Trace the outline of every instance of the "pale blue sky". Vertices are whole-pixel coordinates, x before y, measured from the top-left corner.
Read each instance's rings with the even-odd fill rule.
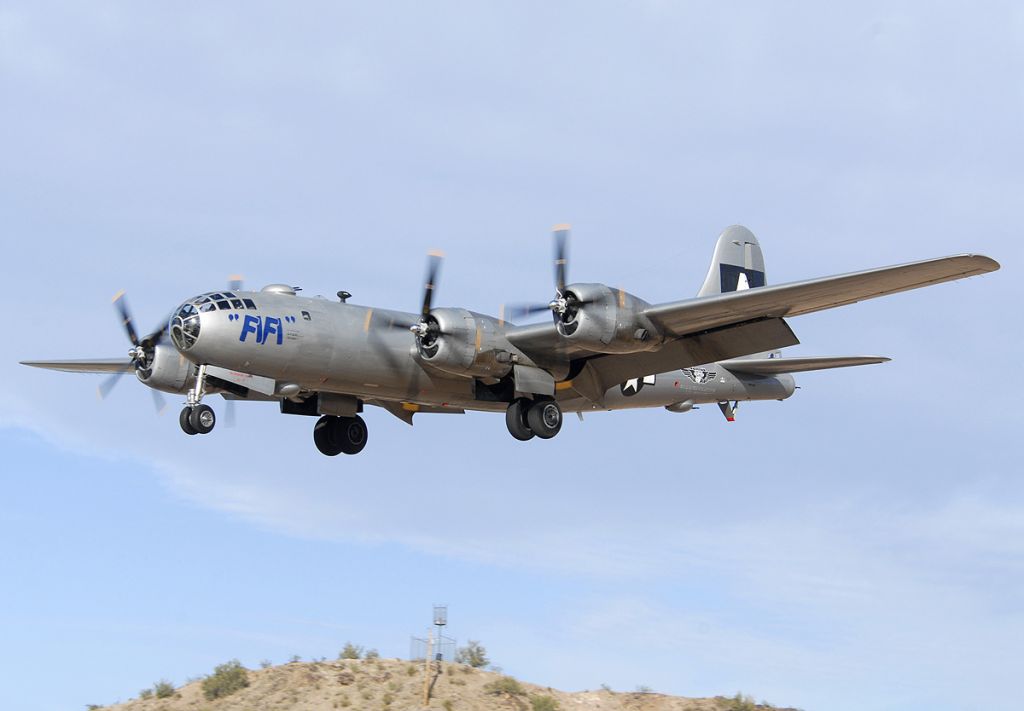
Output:
[[[483,640],[497,665],[525,679],[566,689],[639,686],[685,695],[745,693],[813,710],[1013,708],[1024,641],[1024,489],[1019,472],[1019,288],[1024,102],[1024,12],[1013,3],[821,4],[592,3],[292,5],[9,2],[0,7],[0,274],[11,301],[0,351],[8,395],[0,414],[4,501],[0,511],[0,707],[48,710],[124,700],[162,676],[179,684],[225,660],[333,656],[347,639],[401,656],[437,601],[449,602],[453,635]],[[621,285],[653,302],[689,296],[700,286],[717,232],[739,222],[759,235],[773,283],[971,250],[1001,261],[1000,273],[793,320],[801,354],[880,354],[895,358],[888,365],[802,377],[790,402],[749,404],[729,426],[714,408],[679,416],[656,410],[572,419],[554,442],[515,443],[499,416],[421,417],[412,429],[384,412],[369,412],[370,445],[358,458],[325,459],[313,449],[308,418],[278,416],[273,406],[240,406],[237,427],[187,439],[175,423],[177,402],[157,418],[144,388],[126,379],[105,403],[95,399],[96,377],[25,370],[17,359],[118,356],[128,348],[108,301],[123,287],[140,322],[154,324],[178,302],[242,272],[252,286],[282,280],[328,296],[345,287],[359,303],[415,309],[427,249],[448,253],[437,301],[495,313],[501,303],[550,295],[550,225],[573,223],[571,276]]]

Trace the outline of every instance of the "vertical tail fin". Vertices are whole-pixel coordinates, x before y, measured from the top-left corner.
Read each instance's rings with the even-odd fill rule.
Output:
[[[704,283],[697,296],[705,296],[763,286],[766,284],[764,259],[757,239],[746,227],[735,225],[725,229],[718,238],[711,264]]]

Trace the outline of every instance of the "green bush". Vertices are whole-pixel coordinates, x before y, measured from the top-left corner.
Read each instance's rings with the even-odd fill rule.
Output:
[[[757,706],[753,698],[738,692],[733,697],[723,699],[723,705],[722,707],[724,711],[756,711]]]
[[[355,645],[350,642],[347,642],[342,650],[339,654],[339,659],[358,659],[362,658],[363,652],[363,647]]]
[[[141,690],[139,694],[139,698],[143,700],[149,699],[153,697],[153,691],[150,687],[145,689]]]
[[[553,697],[545,695],[535,695],[530,697],[530,700],[532,711],[558,711],[560,707],[558,701]]]
[[[175,694],[175,686],[170,682],[162,678],[161,680],[155,683],[152,690],[156,697],[161,699],[165,698],[169,698]]]
[[[363,656],[364,659],[369,660],[379,660],[380,658],[379,652],[375,649],[368,649]]]
[[[456,654],[455,661],[460,664],[464,664],[474,668],[482,668],[487,666],[490,662],[486,655],[486,650],[477,640],[469,640],[467,646],[460,648]]]
[[[484,689],[486,693],[493,695],[499,695],[506,694],[514,696],[519,695],[525,695],[526,691],[520,683],[512,677],[505,676],[485,685]]]
[[[202,681],[202,689],[206,700],[212,700],[227,696],[249,685],[248,673],[238,660],[232,660],[216,667],[213,673]]]

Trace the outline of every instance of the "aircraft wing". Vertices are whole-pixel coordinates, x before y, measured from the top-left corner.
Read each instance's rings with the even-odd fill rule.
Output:
[[[847,357],[806,357],[739,359],[722,361],[718,364],[730,371],[758,375],[771,375],[812,371],[883,363],[891,360],[890,358],[875,356],[849,356]]]
[[[669,336],[681,336],[757,319],[790,317],[854,303],[864,300],[985,273],[999,269],[999,264],[987,256],[964,254],[779,285],[760,287],[651,306],[644,313]]]
[[[84,373],[116,373],[123,372],[128,373],[133,371],[133,366],[131,361],[127,359],[97,359],[91,360],[85,359],[81,360],[26,361],[20,361],[22,365],[61,371]]]
[[[507,332],[509,341],[533,357],[542,361],[555,359],[568,360],[584,356],[592,356],[596,354],[579,348],[560,334],[553,323],[549,319],[548,322],[514,327]]]
[[[557,385],[561,397],[581,396],[598,404],[609,386],[631,378],[705,363],[724,361],[746,355],[795,345],[799,342],[783,318],[841,306],[872,298],[994,271],[1000,267],[996,261],[981,255],[957,255],[774,286],[761,287],[649,306],[644,312],[663,332],[667,340],[659,351],[627,354],[597,354],[581,352],[561,338],[551,323],[511,329],[508,339],[541,364],[548,360],[577,360],[581,365],[570,379]],[[813,368],[808,360],[802,364],[805,370],[825,367],[819,358]],[[747,368],[757,367],[750,361],[743,361]],[[827,367],[842,367],[837,360]]]

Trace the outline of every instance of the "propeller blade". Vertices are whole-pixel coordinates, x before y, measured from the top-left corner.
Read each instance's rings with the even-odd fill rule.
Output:
[[[536,304],[515,304],[505,307],[505,313],[508,318],[513,319],[523,318],[538,313],[549,312],[550,308],[549,304],[534,303]]]
[[[426,319],[430,313],[433,297],[439,275],[441,264],[443,260],[443,254],[437,251],[429,252],[428,259],[428,266],[421,315],[423,319]]]
[[[124,372],[117,372],[103,379],[97,389],[98,396],[101,400],[106,398],[125,374]]]
[[[224,424],[226,428],[233,428],[236,423],[236,401],[232,399],[225,399]]]
[[[172,316],[168,316],[156,328],[143,338],[141,342],[143,346],[150,347],[158,345],[166,338],[169,331],[169,323]]]
[[[567,245],[570,232],[570,227],[567,223],[554,226],[553,230],[555,249],[555,253],[554,257],[556,290],[560,296],[564,293],[567,282]]]
[[[166,399],[160,391],[150,388],[151,396],[153,400],[154,406],[158,415],[162,413],[166,407]]]
[[[389,319],[386,325],[390,328],[401,330],[408,330],[413,326],[417,325],[419,321],[407,319]]]
[[[239,291],[243,289],[243,277],[240,275],[230,275],[228,283],[229,290],[234,291]]]
[[[123,290],[117,293],[112,301],[122,320],[122,323],[133,346],[139,346],[139,341],[138,336],[135,330],[125,297],[125,293]]]

